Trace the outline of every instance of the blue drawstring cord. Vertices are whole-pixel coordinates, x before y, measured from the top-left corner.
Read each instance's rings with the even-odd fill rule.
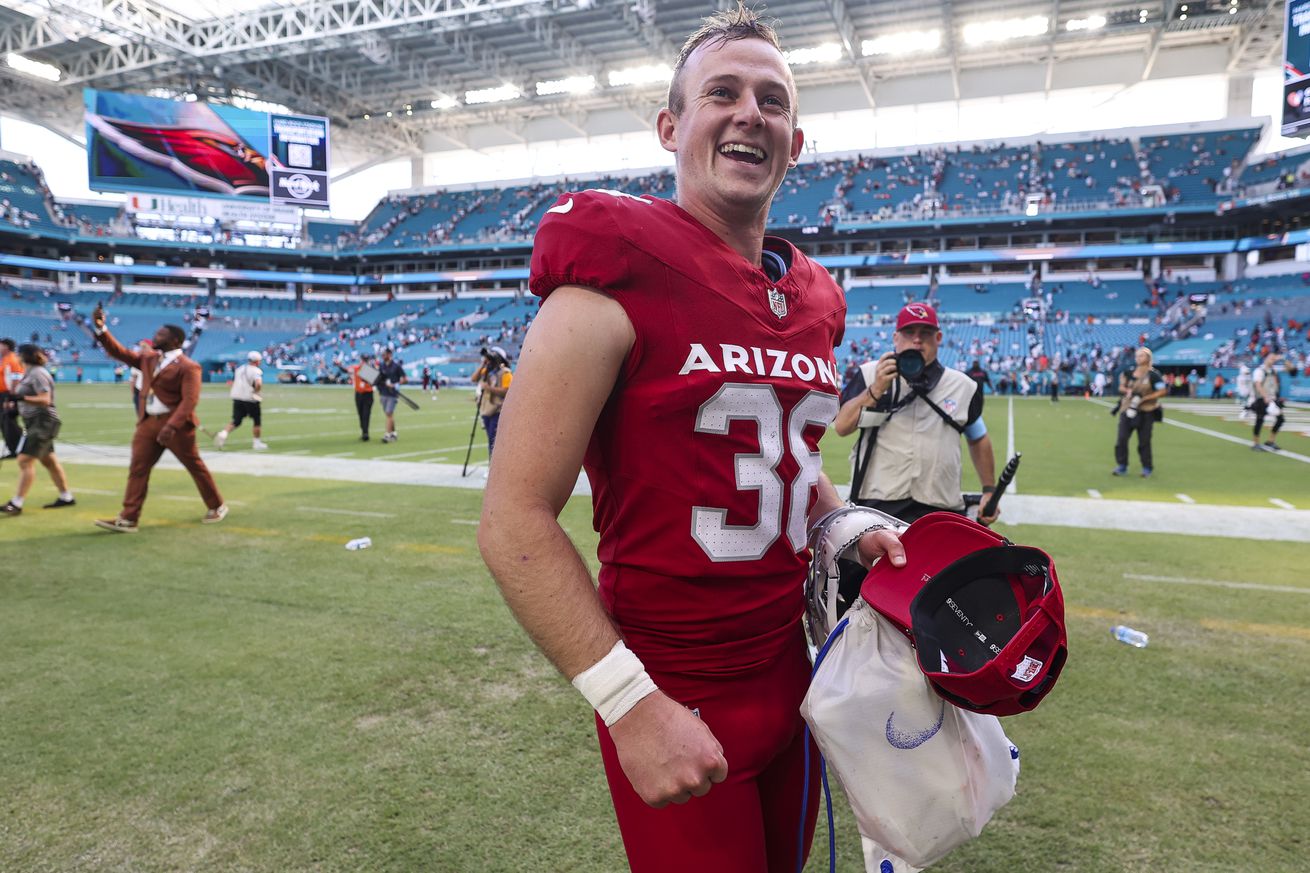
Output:
[[[807,723],[804,730],[804,777],[800,818],[797,839],[798,843],[796,869],[797,873],[802,873],[804,866],[804,832],[807,815],[810,763],[810,729]],[[830,873],[835,873],[835,837],[831,795],[827,779],[826,762],[820,754],[821,781],[826,803],[830,857],[829,866]],[[844,617],[833,630],[816,656],[811,675],[813,679],[830,648],[838,637],[843,633],[850,619]]]

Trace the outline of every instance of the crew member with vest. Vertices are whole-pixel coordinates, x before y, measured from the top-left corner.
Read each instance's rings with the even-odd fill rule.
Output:
[[[1252,374],[1253,401],[1251,408],[1255,416],[1252,450],[1281,451],[1276,442],[1277,436],[1285,422],[1278,369],[1282,356],[1275,352],[1268,355]],[[1267,418],[1273,421],[1270,436],[1262,445],[1260,441],[1261,431]]]
[[[505,350],[498,346],[481,349],[482,363],[469,380],[478,386],[477,401],[479,405],[479,413],[487,435],[489,458],[494,450],[500,414],[512,379],[512,373]]]
[[[935,310],[925,303],[908,303],[898,314],[892,349],[876,360],[865,363],[846,386],[834,427],[839,436],[860,431],[852,452],[853,474],[851,499],[858,504],[874,508],[910,522],[937,510],[964,514],[966,506],[961,487],[962,459],[960,436],[964,436],[984,494],[995,490],[995,463],[993,446],[982,418],[983,390],[979,383],[962,372],[944,367],[936,357],[942,336]],[[991,524],[999,514],[999,508],[994,515],[978,517],[983,524]]]
[[[1135,366],[1122,372],[1119,379],[1120,401],[1118,407],[1118,433],[1115,448],[1116,467],[1111,472],[1117,476],[1128,475],[1129,441],[1133,433],[1137,434],[1142,478],[1149,478],[1153,472],[1152,434],[1154,424],[1164,416],[1159,400],[1169,392],[1166,379],[1153,365],[1153,356],[1150,348],[1142,347],[1134,352]]]

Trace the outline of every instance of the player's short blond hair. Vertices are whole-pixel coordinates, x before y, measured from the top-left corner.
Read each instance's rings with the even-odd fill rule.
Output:
[[[742,39],[763,39],[781,53],[782,49],[775,27],[762,19],[755,10],[739,2],[735,9],[719,11],[705,18],[700,27],[689,36],[682,46],[674,69],[667,96],[667,107],[674,116],[680,115],[685,105],[685,96],[683,92],[682,75],[688,60],[695,50],[705,45],[721,44]],[[793,127],[796,123],[797,111],[794,81],[791,85],[792,97],[791,112]]]

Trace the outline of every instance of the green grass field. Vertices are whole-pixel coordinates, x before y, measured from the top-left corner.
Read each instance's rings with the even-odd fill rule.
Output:
[[[223,525],[200,526],[203,507],[184,472],[157,470],[138,536],[112,535],[90,524],[117,511],[126,469],[101,463],[68,463],[78,506],[1,520],[0,699],[0,871],[615,871],[626,869],[586,705],[540,656],[511,619],[478,557],[474,537],[481,496],[477,490],[226,473],[217,478],[233,510]],[[1310,757],[1304,701],[1310,698],[1310,589],[1303,542],[1135,533],[1128,518],[1122,531],[1011,524],[1003,532],[1055,556],[1069,613],[1070,661],[1057,688],[1036,712],[1004,721],[1024,756],[1018,794],[981,836],[932,869],[957,873],[1077,871],[1304,871],[1309,848],[1302,803]],[[1310,466],[1177,426],[1157,429],[1155,478],[1110,477],[1114,422],[1103,407],[1081,400],[1014,402],[1015,444],[1024,454],[1018,493],[1125,500],[1272,508],[1271,498],[1310,510]],[[278,385],[265,392],[265,436],[273,455],[462,463],[473,415],[468,394],[448,391],[419,411],[398,410],[400,442],[383,446],[378,409],[371,443],[359,443],[350,390]],[[124,386],[60,386],[64,455],[96,459],[103,446],[125,446],[133,426]],[[595,554],[588,499],[571,501],[562,520],[588,559]],[[858,837],[838,799],[838,870],[861,870]],[[1246,439],[1243,425],[1171,409],[1170,420]],[[1115,643],[1107,629],[1118,622],[1149,631],[1152,643],[1141,651]],[[207,386],[201,418],[214,431],[227,416],[225,391]],[[1000,457],[1008,446],[1008,403],[992,402],[987,418]],[[826,466],[836,481],[848,480],[844,442],[826,438]],[[823,824],[807,870],[827,869]],[[41,471],[29,507],[52,499],[51,483]],[[225,457],[249,446],[248,424],[231,438]],[[374,547],[351,553],[342,544],[367,534]],[[1295,453],[1307,441],[1289,429],[1281,443]],[[0,465],[0,491],[12,488],[15,467]],[[480,428],[473,461],[486,463]]]

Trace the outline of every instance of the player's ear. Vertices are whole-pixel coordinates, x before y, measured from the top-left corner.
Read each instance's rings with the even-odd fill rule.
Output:
[[[677,153],[677,131],[678,119],[667,106],[659,111],[656,121],[656,127],[660,144],[665,150]]]
[[[802,128],[796,127],[792,134],[788,165],[789,168],[797,167],[798,159],[803,147],[805,138]]]

